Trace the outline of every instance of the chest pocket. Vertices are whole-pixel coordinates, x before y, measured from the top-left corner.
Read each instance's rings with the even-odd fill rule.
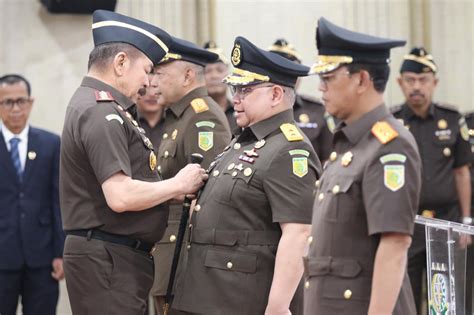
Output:
[[[246,167],[241,171],[235,168],[231,169],[226,168],[220,175],[214,187],[214,192],[213,194],[218,202],[226,204],[235,204],[235,202],[242,198],[245,198],[245,191],[247,191],[250,184],[255,173],[255,171],[253,168],[251,174],[247,176],[244,174]]]
[[[451,158],[453,156],[455,147],[455,143],[457,135],[453,133],[450,139],[445,140],[441,140],[436,137],[432,142],[433,146],[433,150],[429,150],[431,151],[427,155],[433,159],[442,160],[447,158]]]
[[[324,216],[326,221],[334,223],[336,222],[343,223],[350,221],[360,209],[361,198],[360,187],[358,183],[352,178],[347,178],[339,177],[330,181],[330,184],[326,185],[321,189],[317,198],[320,199],[321,194],[325,194],[323,198],[320,202],[323,202]]]
[[[168,140],[170,141],[163,141],[161,145],[160,146],[158,154],[160,160],[164,159],[173,158],[176,156],[177,149],[177,145],[176,141]]]

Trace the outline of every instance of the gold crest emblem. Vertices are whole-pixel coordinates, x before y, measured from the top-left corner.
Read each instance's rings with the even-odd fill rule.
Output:
[[[235,44],[234,48],[232,52],[232,56],[231,59],[233,66],[238,66],[241,62],[241,53],[240,46],[239,44]]]
[[[149,157],[149,166],[152,172],[153,171],[154,171],[156,167],[157,163],[157,161],[155,153],[152,151],[151,150]]]
[[[299,121],[302,123],[309,123],[310,119],[308,115],[304,113],[305,114],[300,114],[299,117]]]
[[[384,168],[384,185],[389,189],[394,192],[398,191],[398,190],[404,186],[405,182],[405,169],[404,165],[385,165]]]
[[[292,162],[293,174],[301,178],[305,176],[308,172],[308,161],[306,157],[294,157],[296,158],[292,158]]]
[[[448,125],[446,120],[444,119],[440,119],[437,124],[439,129],[446,129]]]
[[[206,151],[207,151],[213,147],[213,132],[199,132],[198,137],[198,145],[201,150]]]

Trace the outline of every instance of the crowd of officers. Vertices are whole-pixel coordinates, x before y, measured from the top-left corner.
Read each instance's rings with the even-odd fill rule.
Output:
[[[390,49],[406,45],[405,41],[381,38],[346,30],[321,17],[317,29],[318,61],[310,68],[301,64],[301,57],[289,42],[281,38],[264,50],[243,37],[237,37],[229,58],[211,41],[205,47],[171,36],[160,28],[120,14],[101,10],[94,12],[92,29],[95,47],[90,55],[88,72],[68,105],[61,143],[60,186],[63,227],[67,235],[63,255],[69,297],[74,314],[145,314],[148,294],[152,294],[157,312],[162,313],[185,195],[194,198],[178,268],[170,314],[416,314],[422,302],[422,270],[427,266],[424,230],[414,225],[415,214],[471,224],[471,186],[470,167],[474,153],[474,113],[463,116],[453,107],[432,100],[438,80],[436,62],[424,48],[413,48],[405,57],[397,80],[406,98],[405,104],[388,108],[382,98],[389,75]],[[323,102],[296,93],[300,78],[309,74],[319,74]],[[204,156],[201,165],[188,163],[193,152]],[[471,241],[465,237],[462,244],[467,247]]]

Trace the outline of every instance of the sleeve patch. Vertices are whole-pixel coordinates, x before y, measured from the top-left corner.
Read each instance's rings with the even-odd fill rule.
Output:
[[[124,122],[123,120],[119,115],[115,114],[110,114],[104,117],[108,120],[106,121],[116,120],[120,122],[120,124],[123,124]]]
[[[306,157],[309,157],[310,153],[308,151],[300,149],[296,149],[294,150],[290,150],[289,153],[291,156],[296,155],[302,155]]]
[[[291,142],[296,141],[300,141],[304,139],[302,135],[294,124],[289,123],[285,123],[281,125],[280,128],[283,133],[288,141]]]
[[[206,151],[210,150],[213,146],[213,132],[207,132],[203,131],[198,133],[198,145],[201,150]]]
[[[292,162],[293,174],[301,178],[305,176],[308,172],[308,161],[306,157],[294,157],[293,159],[292,157]]]
[[[374,124],[371,130],[372,134],[383,144],[385,144],[398,137],[398,133],[390,126],[390,124],[384,121],[379,121]]]
[[[200,113],[209,110],[209,108],[205,100],[201,98],[197,98],[191,101],[191,105],[196,113]]]
[[[394,192],[398,191],[400,189],[404,186],[405,182],[405,166],[403,165],[385,165],[384,168],[384,183],[385,187]]]
[[[210,121],[200,121],[195,124],[197,128],[204,127],[208,127],[213,128],[215,127],[215,123],[214,123]]]

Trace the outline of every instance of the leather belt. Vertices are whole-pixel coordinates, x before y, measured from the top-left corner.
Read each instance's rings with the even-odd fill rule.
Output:
[[[192,243],[197,243],[215,245],[233,246],[238,244],[243,246],[250,245],[278,245],[281,235],[281,231],[237,231],[227,230],[205,229],[199,229],[193,228],[190,232],[190,239]]]
[[[84,237],[88,239],[95,239],[126,246],[146,253],[151,253],[154,248],[154,244],[127,237],[127,236],[118,235],[94,229],[88,230],[69,230],[64,232],[68,235],[72,235]]]

